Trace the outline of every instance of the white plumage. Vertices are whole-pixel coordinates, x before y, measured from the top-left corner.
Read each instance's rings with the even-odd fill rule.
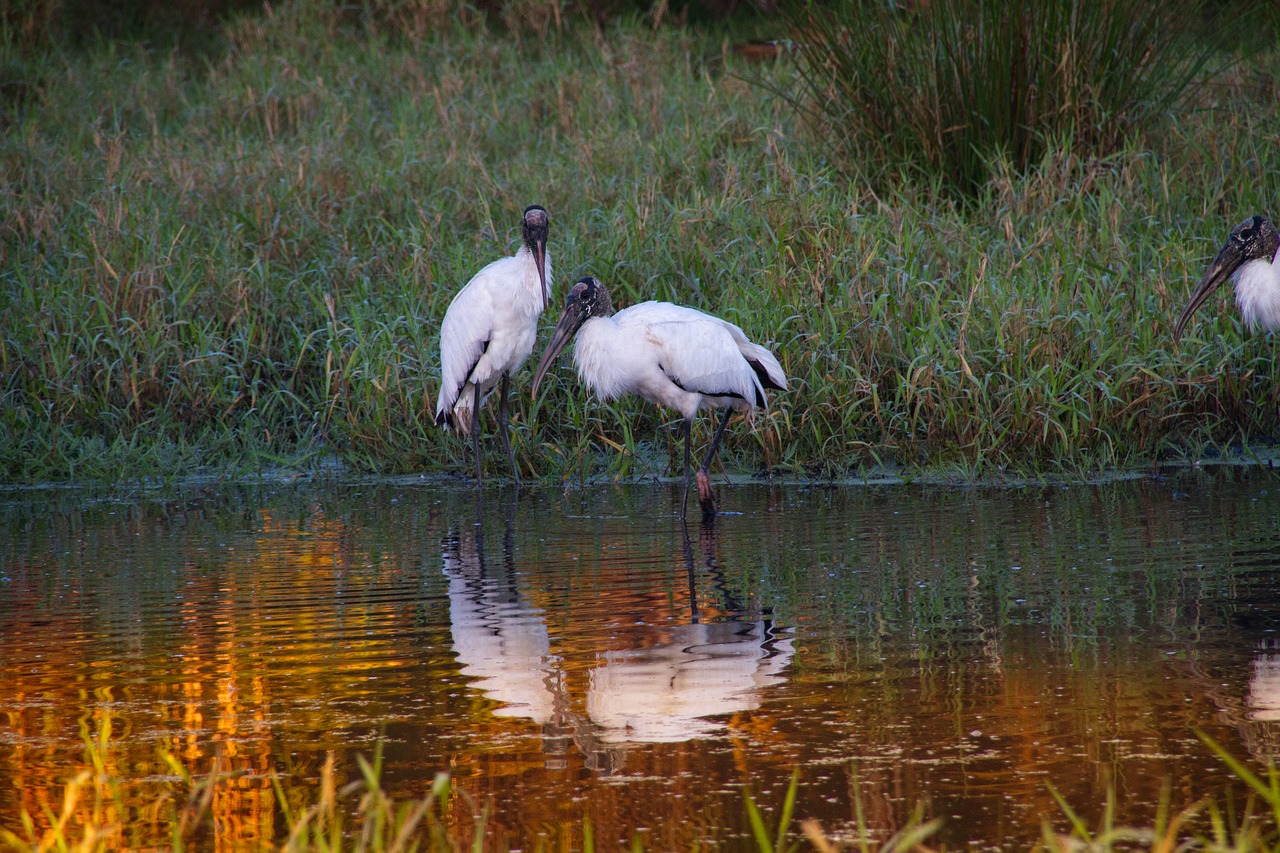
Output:
[[[1237,306],[1246,325],[1251,331],[1262,330],[1270,332],[1280,329],[1280,270],[1274,256],[1269,260],[1259,259],[1248,261],[1239,267],[1232,276]]]
[[[493,262],[476,274],[451,302],[441,326],[441,386],[437,404],[437,419],[443,417],[445,426],[456,428],[463,436],[469,436],[476,392],[480,393],[482,404],[503,377],[517,370],[532,352],[537,336],[537,322],[543,307],[543,290],[527,248],[521,247],[517,255]],[[550,281],[551,265],[548,257],[544,273]]]
[[[733,410],[750,413],[756,406],[767,407],[766,389],[786,390],[787,380],[780,364],[769,350],[750,341],[738,326],[697,310],[664,302],[644,302],[614,314],[608,292],[595,278],[585,277],[570,291],[564,312],[534,376],[534,395],[552,361],[576,332],[574,359],[580,379],[606,402],[632,392],[653,403],[676,410],[684,417],[686,483],[684,500],[687,504],[690,468],[690,424],[700,409],[720,407],[727,409],[698,472],[699,497],[705,519],[715,516],[708,468]]]
[[[477,481],[482,477],[479,450],[479,406],[501,384],[499,404],[500,428],[515,479],[520,480],[509,443],[506,404],[509,376],[527,360],[536,341],[538,320],[551,294],[552,266],[546,247],[549,218],[544,208],[534,205],[525,210],[522,245],[514,256],[494,261],[479,271],[452,300],[441,325],[441,385],[437,402],[436,423],[446,428],[455,428],[464,436],[472,436],[476,460]]]
[[[1280,236],[1266,217],[1255,215],[1235,227],[1222,248],[1206,270],[1199,284],[1177,319],[1174,329],[1174,341],[1179,340],[1191,316],[1217,288],[1230,279],[1233,284],[1237,307],[1246,326],[1252,331],[1260,329],[1270,332],[1280,329],[1280,266],[1276,265],[1280,251]]]
[[[580,378],[603,400],[612,400],[632,392],[653,403],[673,409],[691,421],[700,409],[726,406],[745,412],[767,404],[765,388],[751,362],[758,363],[774,387],[786,388],[786,377],[773,355],[766,349],[749,341],[738,326],[698,310],[665,302],[648,301],[607,316],[592,316],[578,329],[573,358]]]

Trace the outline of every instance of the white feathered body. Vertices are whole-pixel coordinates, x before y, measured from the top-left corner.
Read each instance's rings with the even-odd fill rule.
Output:
[[[552,267],[550,253],[545,254],[546,291],[542,290],[533,253],[523,245],[514,256],[498,260],[481,269],[456,295],[446,312],[441,329],[441,386],[437,404],[437,419],[443,418],[463,435],[470,435],[472,413],[499,384],[503,376],[513,374],[530,355],[536,340],[538,320],[551,295]]]
[[[1278,255],[1270,260],[1256,259],[1242,264],[1232,275],[1237,306],[1246,325],[1251,330],[1261,329],[1270,332],[1280,330],[1280,266],[1277,262]]]
[[[749,341],[739,326],[697,310],[668,303],[650,301],[633,306],[606,317],[591,317],[577,331],[574,358],[579,376],[601,400],[608,401],[630,393],[679,412],[685,419],[693,419],[700,408],[730,406],[739,411],[750,411],[756,405],[766,406],[765,389],[751,362],[758,364],[775,386],[786,388],[786,377],[776,358],[765,348]]]

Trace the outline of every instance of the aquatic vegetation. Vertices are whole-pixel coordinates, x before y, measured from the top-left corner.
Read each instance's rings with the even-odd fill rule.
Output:
[[[86,766],[71,772],[60,804],[44,808],[38,815],[24,811],[21,828],[0,827],[0,848],[21,851],[76,851],[82,853],[163,847],[175,851],[204,848],[218,831],[210,809],[216,797],[238,784],[233,774],[219,773],[216,760],[208,773],[198,777],[170,753],[163,756],[173,774],[160,784],[153,801],[140,808],[128,802],[138,782],[112,766],[111,720],[104,716],[94,734],[86,736]],[[381,787],[381,742],[370,759],[358,757],[359,778],[340,786],[331,754],[325,762],[311,802],[294,802],[273,776],[273,790],[284,821],[277,838],[260,838],[262,848],[303,853],[346,850],[382,853],[413,851],[504,850],[504,840],[487,831],[487,810],[482,807],[470,825],[450,815],[451,805],[460,795],[441,772],[423,797],[400,802],[387,795]],[[1280,774],[1272,766],[1262,778],[1210,739],[1201,737],[1262,802],[1261,809],[1253,799],[1237,811],[1206,800],[1171,815],[1166,797],[1151,827],[1124,827],[1113,824],[1114,793],[1098,829],[1091,829],[1049,785],[1071,827],[1067,833],[1055,832],[1052,819],[1045,819],[1043,838],[1034,849],[1048,852],[1138,850],[1164,853],[1177,850],[1231,851],[1237,853],[1272,851],[1280,832]],[[902,853],[934,850],[928,843],[943,821],[924,819],[924,806],[918,806],[905,826],[883,839],[863,819],[860,796],[855,824],[837,838],[811,819],[793,822],[799,774],[796,770],[776,814],[766,814],[745,785],[743,799],[752,836],[759,853],[788,853],[802,848],[802,840],[819,853],[853,850],[859,853]],[[592,822],[588,820],[560,837],[561,849],[596,850]],[[642,837],[635,836],[630,849],[645,850]],[[464,812],[475,812],[477,804],[467,803]]]
[[[777,822],[775,833],[770,833],[763,815],[749,789],[744,787],[744,803],[754,838],[760,853],[790,853],[796,847],[787,843],[788,832],[791,826],[800,771],[796,770],[792,775]]]
[[[146,781],[132,779],[113,763],[112,721],[108,714],[100,719],[96,733],[86,736],[86,766],[76,771],[66,784],[60,805],[47,807],[38,815],[24,811],[21,830],[0,827],[0,845],[7,849],[39,851],[107,851],[164,847],[171,850],[204,849],[220,831],[212,810],[215,799],[237,789],[243,780],[222,771],[216,758],[206,774],[197,775],[169,752],[160,756],[173,773],[159,784],[153,801],[138,808],[134,791]],[[259,838],[264,849],[277,847],[283,851],[363,851],[389,853],[422,849],[452,851],[461,847],[446,828],[445,811],[452,795],[448,774],[439,773],[430,788],[419,800],[396,802],[386,795],[380,786],[382,745],[380,741],[371,760],[358,756],[359,779],[339,785],[331,753],[323,765],[312,803],[294,803],[273,775],[271,782],[284,823],[279,838]]]

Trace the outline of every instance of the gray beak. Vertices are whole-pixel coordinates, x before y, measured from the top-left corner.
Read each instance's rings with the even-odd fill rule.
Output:
[[[586,312],[577,301],[570,301],[556,326],[551,339],[540,361],[535,373],[531,396],[536,399],[539,386],[546,373],[556,358],[587,318]]]
[[[1221,250],[1205,272],[1191,298],[1178,317],[1174,327],[1173,338],[1175,343],[1179,341],[1186,325],[1193,314],[1208,298],[1220,286],[1240,267],[1244,260],[1243,251],[1236,241],[1230,240]]]
[[[534,247],[533,253],[540,282],[542,298],[542,310],[545,311],[547,306],[547,289],[545,263],[546,246],[542,241],[538,241]]]

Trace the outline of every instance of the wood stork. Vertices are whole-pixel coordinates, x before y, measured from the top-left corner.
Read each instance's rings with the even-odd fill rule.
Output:
[[[651,402],[678,411],[683,417],[685,483],[680,518],[685,519],[690,480],[690,435],[692,422],[700,408],[725,407],[725,412],[697,474],[698,492],[704,520],[714,519],[715,505],[708,469],[733,411],[751,412],[756,405],[767,406],[765,389],[787,390],[787,379],[777,360],[768,349],[750,342],[738,326],[697,310],[665,302],[647,301],[614,313],[610,296],[602,284],[588,275],[575,284],[568,295],[565,308],[536,371],[533,386],[533,397],[553,360],[576,333],[574,358],[579,376],[604,402],[632,392]]]
[[[1280,266],[1277,262],[1277,253],[1280,248],[1280,235],[1268,219],[1259,214],[1238,224],[1204,274],[1196,290],[1176,321],[1173,336],[1175,342],[1179,340],[1190,317],[1218,287],[1228,280],[1233,282],[1237,306],[1247,327],[1251,330],[1275,331],[1280,328]]]
[[[514,256],[494,261],[479,271],[457,294],[446,311],[441,328],[441,383],[435,419],[438,425],[472,437],[478,485],[482,479],[480,448],[479,409],[491,392],[501,384],[498,417],[502,438],[516,483],[521,482],[509,439],[507,404],[509,377],[529,356],[536,340],[538,319],[550,298],[552,267],[547,250],[549,215],[543,207],[533,204],[524,210],[522,244]]]

